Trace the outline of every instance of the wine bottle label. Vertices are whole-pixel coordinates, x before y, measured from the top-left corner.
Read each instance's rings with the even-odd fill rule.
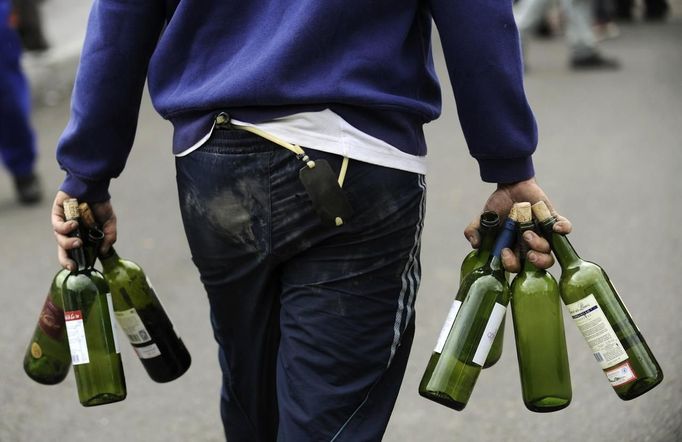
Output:
[[[73,366],[90,363],[82,314],[80,310],[74,311],[67,311],[64,313],[65,323],[72,362]]]
[[[452,305],[447,316],[444,324],[440,332],[434,351],[439,354],[442,352],[444,346],[457,314],[462,303],[461,301],[455,300]]]
[[[127,310],[117,311],[115,313],[119,324],[129,339],[132,344],[144,344],[152,341],[152,339],[148,331],[144,325],[140,317],[135,309],[132,308]]]
[[[135,351],[140,359],[150,359],[162,355],[156,344],[152,344],[142,347],[133,347]]]
[[[118,327],[117,322],[115,318],[111,292],[106,294],[109,312],[113,338],[114,342],[115,350],[116,353],[120,353],[118,338]]]
[[[605,373],[612,387],[615,387],[627,384],[634,381],[638,378],[628,360],[623,363],[605,371]]]
[[[61,337],[61,334],[65,324],[64,321],[64,313],[62,309],[56,306],[48,296],[45,301],[39,317],[38,324],[43,333],[57,340]]]
[[[567,305],[570,314],[574,320],[578,328],[586,340],[592,351],[596,360],[600,363],[602,369],[606,370],[621,362],[626,361],[628,357],[616,334],[597,301],[594,295],[591,294],[586,297],[576,302]]]
[[[498,303],[495,303],[492,311],[476,351],[472,360],[472,362],[478,365],[483,366],[485,362],[496,335],[506,312],[506,306]]]

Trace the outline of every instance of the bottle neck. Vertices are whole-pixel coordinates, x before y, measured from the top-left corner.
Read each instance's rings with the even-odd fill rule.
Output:
[[[70,258],[76,262],[78,271],[83,271],[89,268],[89,261],[83,247],[77,247],[79,248],[71,249],[68,253]]]
[[[539,270],[531,261],[527,259],[527,255],[530,250],[528,243],[522,238],[523,234],[527,231],[535,231],[535,225],[531,222],[521,224],[519,228],[519,252],[523,272],[533,272]]]
[[[77,268],[78,271],[82,271],[88,268],[88,258],[84,247],[83,245],[80,247],[68,250],[67,255],[68,253],[69,258],[76,262]],[[83,233],[81,225],[81,221],[78,217],[74,218],[68,219],[69,221],[74,220],[78,222],[78,227],[69,233],[69,237],[75,238],[79,238],[84,243],[86,239]]]
[[[483,256],[485,260],[489,257],[494,247],[495,241],[499,228],[495,227],[496,228],[482,228],[480,232],[482,236],[481,243],[478,252],[478,256]]]
[[[120,259],[119,255],[117,253],[113,247],[110,247],[109,251],[106,254],[100,255],[100,261],[105,271],[115,266]]]
[[[494,270],[502,269],[501,255],[502,249],[512,247],[514,242],[517,228],[516,222],[510,219],[507,219],[497,237],[491,255],[489,259],[490,267]]]
[[[566,236],[553,231],[553,226],[557,220],[551,218],[542,223],[542,229],[545,236],[549,241],[552,249],[562,269],[574,267],[578,265],[582,261]]]

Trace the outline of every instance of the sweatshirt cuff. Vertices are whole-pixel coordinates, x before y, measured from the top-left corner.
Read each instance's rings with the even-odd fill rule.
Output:
[[[75,198],[85,202],[93,203],[106,201],[110,199],[108,188],[110,183],[109,179],[97,181],[85,180],[67,173],[65,180],[60,186],[60,190]]]
[[[524,158],[500,159],[477,159],[479,165],[481,178],[484,182],[503,184],[516,182],[532,178],[535,174],[532,158],[533,157],[529,156]]]

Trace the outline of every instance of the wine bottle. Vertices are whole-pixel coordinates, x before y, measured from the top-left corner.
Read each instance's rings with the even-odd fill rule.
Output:
[[[525,257],[529,249],[527,243],[520,239],[520,254],[523,265],[522,270],[514,279],[511,286],[511,307],[519,370],[524,404],[530,410],[536,412],[549,412],[559,410],[569,406],[572,395],[570,372],[565,337],[561,302],[557,283],[550,273],[538,268]],[[517,208],[520,236],[526,231],[534,231],[530,203],[518,203]]]
[[[111,295],[103,276],[92,267],[93,262],[88,262],[86,250],[82,246],[69,251],[70,257],[77,263],[77,270],[72,272],[65,278],[62,291],[65,323],[80,403],[85,406],[95,406],[120,401],[126,398],[125,379],[117,340]],[[74,198],[63,202],[66,220],[79,220],[78,203]],[[88,241],[80,226],[70,235],[82,237],[84,243]]]
[[[112,294],[114,312],[120,326],[128,337],[133,348],[151,379],[157,382],[169,382],[179,377],[186,372],[191,363],[191,357],[186,347],[175,331],[172,323],[159,300],[149,280],[140,266],[130,260],[122,259],[112,247],[106,255],[100,255],[104,275]],[[96,229],[96,222],[87,204],[82,202],[80,210],[84,225]]]
[[[422,396],[456,410],[461,410],[466,406],[504,315],[509,299],[509,288],[501,262],[501,252],[503,248],[510,247],[514,241],[516,225],[515,220],[507,219],[495,243],[492,254],[484,266],[475,270],[468,275],[460,286],[457,297],[464,300],[451,314],[454,319],[443,345],[438,344],[435,352],[441,351],[440,357],[430,361],[420,383],[419,392]]]
[[[533,205],[533,213],[540,223],[544,235],[548,240],[561,267],[562,273],[559,284],[561,296],[577,326],[583,335],[617,395],[624,400],[631,400],[649,391],[663,380],[663,372],[604,270],[596,264],[581,259],[566,237],[552,230],[557,218],[553,217],[545,204],[541,202]]]
[[[481,243],[479,248],[470,252],[462,262],[460,274],[460,286],[465,277],[474,270],[485,265],[490,255],[499,229],[500,221],[498,214],[493,211],[487,211],[480,215],[480,226],[479,230],[481,237]],[[504,317],[483,367],[484,369],[492,366],[499,360],[502,355],[505,324],[505,319]],[[464,299],[456,299],[455,301],[461,303]],[[447,331],[450,331],[448,326]],[[446,336],[441,338],[446,339]]]
[[[465,278],[473,271],[485,265],[492,251],[500,224],[499,215],[493,211],[487,211],[480,215],[480,224],[481,244],[479,248],[470,252],[464,259],[461,265],[460,274],[460,287]],[[456,315],[461,305],[466,292],[459,290],[451,306],[445,321],[442,327],[435,346],[422,379],[422,383],[429,380],[439,358],[446,339],[450,331]],[[484,365],[484,367],[493,365],[499,357],[492,363],[491,359],[497,344],[501,355],[501,343],[498,337],[503,333],[498,333],[494,341],[489,354]],[[426,385],[420,385],[419,390],[425,390]],[[504,323],[504,319],[499,328],[503,329]]]
[[[62,299],[62,283],[70,272],[63,268],[54,277],[44,303],[32,338],[26,351],[23,363],[24,370],[29,377],[39,383],[49,385],[57,384],[64,380],[68,373],[71,365],[71,359],[65,327]]]

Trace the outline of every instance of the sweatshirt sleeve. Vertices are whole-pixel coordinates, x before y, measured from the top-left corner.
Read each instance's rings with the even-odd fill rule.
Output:
[[[165,21],[164,0],[95,0],[91,10],[82,54],[76,77],[72,98],[70,119],[57,147],[57,161],[67,175],[60,189],[73,196],[86,201],[95,202],[109,199],[108,189],[110,180],[122,172],[134,140],[140,104],[150,58],[156,44]]]
[[[537,144],[537,129],[534,117],[526,98],[523,83],[523,70],[519,34],[513,17],[511,0],[430,0],[432,16],[439,32],[456,101],[461,126],[471,154],[479,163],[481,178],[486,182],[509,183],[529,178],[535,175],[531,156]]]

